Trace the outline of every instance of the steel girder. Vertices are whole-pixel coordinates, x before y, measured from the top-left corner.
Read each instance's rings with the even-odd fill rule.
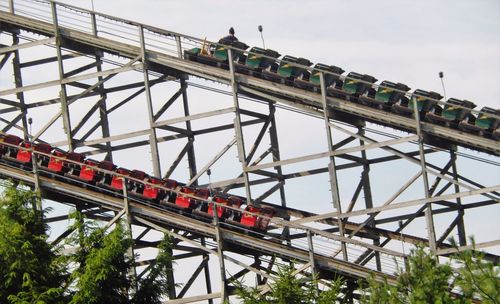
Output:
[[[238,74],[232,66],[226,71],[183,60],[183,50],[197,39],[127,21],[123,26],[134,32],[136,45],[100,33],[99,27],[105,20],[122,21],[116,18],[78,9],[89,18],[89,29],[74,29],[58,16],[76,8],[47,1],[51,30],[46,31],[42,21],[0,9],[2,36],[11,38],[11,45],[0,47],[2,77],[11,74],[13,87],[3,84],[0,90],[1,129],[7,133],[20,133],[26,139],[49,142],[54,146],[114,161],[119,165],[144,170],[155,176],[177,178],[190,184],[243,195],[256,204],[272,204],[278,213],[266,238],[269,242],[220,227],[219,222],[203,223],[132,202],[115,198],[41,176],[39,185],[48,200],[81,208],[92,218],[112,223],[124,215],[132,227],[136,250],[155,248],[161,231],[174,239],[174,256],[180,270],[196,261],[188,275],[170,275],[171,281],[184,283],[182,288],[172,286],[167,303],[185,303],[231,296],[233,280],[256,281],[263,289],[279,263],[295,261],[298,273],[340,274],[350,282],[367,277],[370,272],[393,279],[393,257],[401,264],[410,247],[421,242],[441,256],[472,248],[467,239],[474,233],[479,240],[475,248],[488,250],[488,258],[498,261],[499,235],[489,238],[486,230],[467,232],[482,219],[477,214],[498,212],[500,186],[488,176],[498,168],[496,156],[482,155],[479,159],[453,144],[444,148],[424,144],[425,135],[433,132],[449,139],[457,134],[418,120],[395,117],[318,94],[314,95]],[[35,185],[37,175],[1,164],[1,177]],[[296,141],[307,141],[324,132],[327,142],[302,151]],[[151,34],[176,45],[171,53],[162,53],[152,43]],[[483,149],[499,150],[488,142],[465,136],[456,143],[476,144]],[[393,126],[395,131],[383,132],[368,122],[378,120]],[[147,271],[152,259],[137,261],[139,278]],[[290,116],[301,121],[292,136],[287,136]],[[42,69],[56,77],[31,77],[30,69]],[[46,222],[64,228],[65,217],[52,217]],[[145,153],[152,156],[146,169],[136,159]],[[446,239],[457,235],[460,247],[454,249]],[[486,177],[466,168],[475,165],[483,167]],[[72,231],[62,230],[53,242],[60,242]],[[208,169],[231,174],[215,174],[214,180],[207,180]],[[224,166],[231,157],[238,160],[237,166]],[[415,130],[415,135],[402,134],[398,129]],[[386,183],[382,180],[395,174],[401,176]],[[188,164],[186,172],[179,165],[184,159]],[[308,192],[325,192],[321,195],[300,195]],[[27,122],[30,117],[35,120],[30,130]],[[200,284],[204,286],[205,294],[199,294]],[[321,200],[316,206],[310,200]]]

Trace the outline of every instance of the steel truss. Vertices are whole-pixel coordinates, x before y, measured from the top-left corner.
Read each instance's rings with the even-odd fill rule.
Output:
[[[231,297],[236,279],[261,286],[263,292],[269,291],[267,284],[281,264],[294,263],[298,275],[326,278],[338,275],[346,277],[345,294],[354,300],[358,294],[356,280],[368,277],[370,273],[393,280],[396,267],[402,267],[409,249],[420,243],[444,258],[455,252],[473,248],[468,237],[476,235],[475,249],[487,249],[487,257],[498,262],[499,237],[487,229],[495,230],[495,224],[487,215],[498,214],[500,184],[494,179],[499,164],[493,155],[472,156],[453,142],[437,146],[428,145],[429,126],[417,119],[386,118],[394,127],[390,133],[364,121],[385,114],[351,105],[323,94],[307,94],[280,84],[271,85],[236,73],[231,59],[228,71],[183,60],[183,51],[201,40],[55,2],[3,1],[0,11],[2,43],[0,47],[2,78],[12,75],[11,88],[4,83],[0,89],[0,126],[5,133],[21,134],[26,140],[48,142],[57,147],[112,161],[119,165],[150,172],[152,176],[173,178],[191,185],[247,196],[247,203],[271,205],[279,212],[266,235],[245,234],[221,225],[216,218],[209,223],[138,203],[125,192],[119,197],[94,192],[91,187],[83,187],[37,175],[37,169],[27,172],[1,164],[0,175],[39,188],[46,198],[57,204],[73,206],[110,227],[123,217],[128,224],[135,242],[133,250],[148,256],[164,233],[173,239],[174,271],[169,275],[172,283],[168,303],[190,303]],[[65,230],[68,216],[52,216],[46,222],[62,231],[51,242],[61,243],[73,231]],[[137,261],[137,267],[131,273],[140,279],[154,262],[152,257]],[[291,117],[298,121],[292,137],[281,129]],[[32,76],[32,70],[58,76],[55,80],[45,75]],[[448,239],[451,235],[458,239],[459,248],[452,247]],[[412,125],[410,134],[397,131],[403,125]],[[311,149],[297,150],[299,140],[306,147],[311,139]],[[150,153],[151,165],[137,160]],[[322,134],[322,145],[314,141],[317,133]],[[178,165],[187,160],[187,173]],[[321,91],[326,92],[322,74]],[[469,170],[472,165],[482,170]]]

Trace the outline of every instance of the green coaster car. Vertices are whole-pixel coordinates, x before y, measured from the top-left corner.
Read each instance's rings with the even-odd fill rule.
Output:
[[[374,94],[372,87],[372,85],[378,80],[374,77],[366,74],[361,74],[354,72],[350,72],[346,77],[342,85],[341,89],[333,88],[329,88],[327,91],[327,95],[335,97],[345,99],[349,101],[358,102],[359,96],[370,95]]]
[[[406,94],[410,89],[407,85],[400,83],[395,83],[385,80],[380,83],[374,95],[370,94],[367,96],[360,96],[359,101],[363,104],[369,106],[387,110],[391,108],[396,103],[404,101],[408,102]]]
[[[280,55],[279,53],[273,50],[269,49],[265,49],[258,47],[252,47],[248,53],[248,54],[243,65],[239,64],[237,66],[236,71],[240,73],[251,75],[262,78],[262,71],[269,69],[273,65],[275,65],[276,60]]]
[[[221,67],[227,69],[229,68],[228,59],[229,59],[228,52],[229,46],[233,51],[233,59],[236,63],[241,62],[239,63],[245,62],[246,58],[244,51],[249,47],[245,43],[237,41],[232,41],[224,39],[220,39],[218,44],[213,43],[207,46],[205,43],[200,47],[197,47],[184,51],[184,58],[191,61],[194,61],[213,66]]]
[[[451,97],[443,107],[439,105],[435,105],[433,109],[426,115],[425,119],[434,123],[443,124],[449,126],[452,124],[455,125],[466,118],[466,117],[476,105],[472,102],[465,100],[459,100]]]
[[[340,75],[345,72],[342,68],[335,66],[318,63],[315,64],[311,73],[303,72],[302,77],[294,79],[294,86],[299,88],[313,91],[320,92],[320,75],[322,71],[324,74],[325,88],[332,86],[338,89],[342,88],[343,82],[340,78]]]
[[[415,107],[420,115],[421,119],[425,118],[426,113],[430,111],[437,103],[442,97],[440,94],[432,91],[426,91],[418,89],[412,93],[412,97],[407,101],[403,100],[393,105],[392,109],[397,113],[407,116],[413,116]]]
[[[500,139],[500,110],[487,107],[483,107],[480,112],[476,116],[471,113],[468,115],[466,119],[460,122],[459,127],[461,130],[474,133],[478,133],[484,136],[484,135],[491,136],[495,139]]]
[[[262,78],[275,82],[285,83],[289,85],[293,84],[294,79],[301,77],[304,73],[308,73],[306,68],[313,64],[308,59],[302,58],[298,58],[290,55],[286,55],[278,62],[271,65],[269,70],[263,71]]]

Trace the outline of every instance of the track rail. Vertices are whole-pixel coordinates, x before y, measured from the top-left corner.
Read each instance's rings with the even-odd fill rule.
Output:
[[[42,190],[42,195],[66,204],[71,197],[72,204],[88,204],[89,202],[106,210],[119,212],[125,208],[124,201],[116,196],[90,190],[75,184],[58,180],[44,176],[39,176],[39,185]],[[216,231],[213,225],[187,216],[152,206],[148,206],[131,200],[130,205],[130,212],[135,218],[134,223],[143,224],[149,221],[156,223],[159,228],[169,229],[174,228],[215,239]],[[224,241],[239,247],[242,252],[249,251],[258,252],[263,255],[276,256],[286,259],[308,263],[310,258],[307,250],[274,241],[268,239],[254,236],[226,228],[220,228],[224,236]],[[315,259],[318,268],[327,271],[338,273],[353,279],[366,279],[373,274],[379,279],[386,279],[391,283],[395,283],[396,279],[393,275],[380,272],[357,264],[326,256],[315,254]],[[35,177],[32,172],[26,171],[0,163],[0,175],[3,179],[7,179],[33,186],[35,182]]]
[[[248,95],[266,100],[273,100],[322,117],[323,110],[321,95],[303,90],[245,75],[237,74],[235,79],[240,92]],[[413,133],[417,132],[416,122],[413,118],[401,116],[333,97],[327,97],[328,113],[333,119],[343,113],[351,114],[349,120],[354,123],[362,123],[368,121],[378,124]],[[61,28],[60,32],[62,45],[67,48],[90,54],[98,50],[131,59],[141,58],[141,48],[136,46],[107,38],[100,37],[86,32],[68,28]],[[157,70],[170,73],[175,77],[180,77],[184,74],[190,75],[230,85],[232,81],[230,71],[193,62],[152,50],[146,50],[147,61],[158,65]],[[495,155],[500,155],[500,141],[422,121],[421,128],[423,135],[431,139],[436,138],[446,145],[454,144]],[[2,30],[9,30],[22,29],[49,37],[52,37],[54,33],[52,24],[39,20],[0,11],[0,21],[2,25]],[[0,91],[1,96],[37,89],[40,87],[35,85],[8,90]],[[68,83],[82,79],[80,78],[64,80]],[[172,36],[186,37],[175,33],[167,33]],[[59,85],[58,81],[50,85]],[[154,71],[154,66],[149,68]],[[9,52],[8,48],[4,52]]]

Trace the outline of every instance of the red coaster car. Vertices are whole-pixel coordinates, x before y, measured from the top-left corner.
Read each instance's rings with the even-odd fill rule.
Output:
[[[70,152],[66,155],[66,159],[63,162],[63,166],[66,168],[65,171],[67,175],[78,178],[82,169],[82,166],[85,159],[85,156],[82,154],[74,152]]]
[[[266,231],[270,221],[270,218],[274,216],[275,212],[273,208],[267,207],[257,207],[249,205],[243,210],[247,212],[242,212],[241,217],[239,223],[243,226],[259,231]]]
[[[47,167],[47,169],[53,172],[58,173],[64,173],[65,167],[63,166],[64,164],[64,158],[65,160],[67,156],[66,152],[61,150],[55,149],[52,153],[52,155],[49,160]]]
[[[111,189],[118,190],[123,190],[123,183],[124,177],[126,177],[130,175],[131,171],[127,169],[123,168],[119,168],[116,170],[116,174],[113,175],[110,184],[108,185]]]
[[[161,199],[160,204],[170,204],[175,205],[175,202],[177,197],[177,193],[172,190],[174,190],[179,186],[178,182],[174,180],[168,179],[163,179],[162,182],[162,187],[169,189],[165,191],[164,195]]]
[[[19,146],[25,149],[18,149],[18,151],[16,155],[16,159],[18,162],[25,163],[31,163],[32,156],[31,147],[31,143],[23,141]]]
[[[81,169],[78,177],[79,179],[90,183],[94,183],[101,179],[103,174],[97,170],[100,168],[100,164],[102,164],[98,161],[93,160],[89,159],[86,159],[81,167]]]
[[[222,205],[217,205],[217,215],[219,219],[223,220],[229,218],[233,214],[233,210],[223,206],[227,206],[236,208],[240,208],[244,201],[244,199],[240,197],[234,196],[230,196],[228,197],[221,194],[217,194],[213,197],[215,202]],[[210,217],[213,217],[214,204],[208,204],[207,213]]]
[[[157,202],[162,199],[165,195],[165,190],[161,189],[162,188],[158,187],[163,185],[163,181],[161,179],[154,177],[148,177],[146,180],[147,184],[144,184],[144,189],[142,195],[143,197],[151,200]]]
[[[32,152],[31,150],[32,144],[28,142],[23,141],[20,146],[26,149],[18,149],[17,155],[16,156],[16,160],[21,163],[28,164],[32,162]],[[38,143],[40,144],[34,144],[33,148],[36,152],[40,152],[45,154],[49,154],[52,149],[52,147],[48,144],[42,143]],[[42,161],[45,161],[46,163],[47,157],[43,155],[38,154],[38,161],[39,165]]]
[[[193,197],[183,195],[183,193],[191,195],[205,200],[208,199],[209,195],[210,194],[208,189],[195,189],[187,187],[182,187],[175,201],[175,206],[182,209],[187,209],[191,210],[195,209],[200,202],[200,201]]]
[[[2,157],[14,159],[16,158],[19,149],[18,147],[22,141],[22,139],[17,136],[8,134],[6,136],[2,138],[0,142],[5,144],[6,145],[2,144],[0,150],[2,153]]]
[[[143,181],[150,177],[145,172],[138,170],[132,170],[130,173],[130,179],[128,179],[127,190],[133,195],[142,196],[143,194],[144,189],[145,185]]]

